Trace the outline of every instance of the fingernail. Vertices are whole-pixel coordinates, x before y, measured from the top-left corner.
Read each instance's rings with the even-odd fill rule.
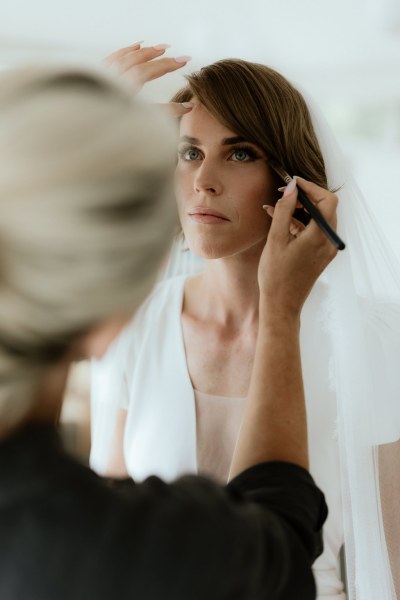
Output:
[[[285,197],[291,194],[296,188],[296,180],[294,177],[287,186],[283,194],[283,197]]]
[[[180,57],[175,57],[174,60],[178,63],[185,63],[191,60],[193,58],[189,56],[178,56]]]
[[[169,44],[157,44],[159,45],[155,45],[152,47],[156,50],[165,50],[171,47],[171,45]]]
[[[139,40],[141,41],[136,41],[131,45],[133,46],[138,45],[142,45],[140,44],[144,43],[144,40]]]
[[[271,216],[273,216],[275,208],[273,206],[267,205],[263,205],[262,208]]]
[[[183,102],[182,101],[181,106],[186,109],[190,109],[193,108],[194,104],[190,102]]]
[[[278,190],[279,192],[283,192],[286,188],[286,186],[281,186],[283,187],[279,187]]]

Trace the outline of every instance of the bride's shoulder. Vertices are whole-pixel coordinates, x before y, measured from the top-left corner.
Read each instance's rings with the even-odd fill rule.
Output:
[[[178,275],[158,282],[149,296],[143,304],[143,307],[147,307],[147,311],[150,307],[165,306],[170,306],[174,299],[179,303],[182,296],[187,278],[185,275]]]
[[[160,331],[164,329],[163,324],[170,321],[175,314],[179,317],[184,283],[184,277],[180,276],[176,276],[159,282],[154,287],[152,291],[146,299],[135,312],[132,318],[120,334],[117,341],[120,355],[133,356],[142,346],[144,340],[152,339],[158,336]]]
[[[160,318],[167,312],[173,312],[180,309],[186,276],[179,275],[161,281],[156,284],[150,294],[134,314],[132,319],[127,328],[146,327],[149,322],[154,322],[155,319]]]

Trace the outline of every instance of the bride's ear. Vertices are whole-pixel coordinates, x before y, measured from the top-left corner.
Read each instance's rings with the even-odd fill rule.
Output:
[[[76,350],[80,360],[94,358],[101,359],[106,352],[108,348],[124,327],[130,320],[133,315],[124,313],[101,322],[89,329],[78,341],[76,345]]]

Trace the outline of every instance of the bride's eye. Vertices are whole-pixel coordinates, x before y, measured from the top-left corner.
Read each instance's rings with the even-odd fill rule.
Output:
[[[185,154],[185,158],[188,160],[195,160],[199,158],[199,154],[198,150],[194,149],[189,149],[191,150],[187,150]]]
[[[237,161],[243,161],[247,159],[248,157],[249,156],[247,151],[243,150],[238,150],[233,153],[233,155]]]
[[[251,149],[249,148],[238,148],[233,151],[231,157],[234,161],[241,162],[245,162],[253,160],[255,160],[260,157]]]
[[[178,151],[178,153],[180,158],[186,161],[194,161],[200,159],[201,157],[199,150],[194,147],[186,147]]]

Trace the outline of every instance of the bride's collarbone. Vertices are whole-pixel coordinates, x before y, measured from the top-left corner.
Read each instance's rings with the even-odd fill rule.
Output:
[[[242,397],[246,396],[250,379],[255,349],[256,336],[247,331],[234,332],[230,330],[208,324],[193,323],[191,319],[187,320],[183,319],[183,329],[188,370],[194,388],[208,394],[223,396]]]
[[[257,337],[257,331],[255,327],[235,327],[227,326],[216,323],[202,321],[186,315],[182,315],[182,328],[185,344],[190,349],[194,348],[199,351],[203,350],[208,353],[227,355],[232,355],[233,358],[237,356],[254,355],[255,348]]]

